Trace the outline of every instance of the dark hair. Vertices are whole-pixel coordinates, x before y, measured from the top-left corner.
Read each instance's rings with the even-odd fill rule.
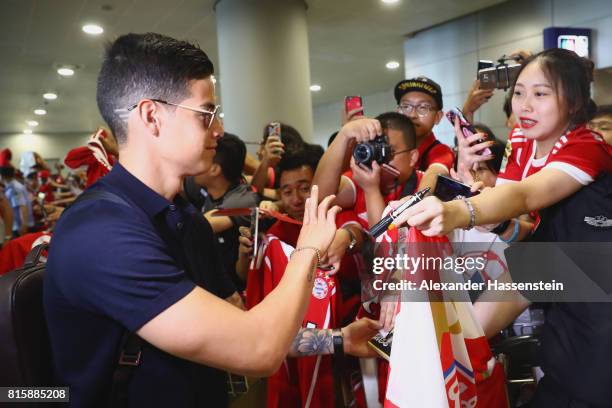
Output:
[[[285,154],[290,154],[298,151],[302,149],[306,144],[301,135],[295,128],[291,126],[284,123],[280,122],[281,126],[281,140],[284,145],[285,150]],[[263,135],[263,143],[265,143],[268,137],[268,125],[264,126]]]
[[[101,114],[120,144],[127,140],[127,123],[123,115],[119,115],[115,110],[127,108],[144,98],[157,98],[176,103],[190,94],[188,84],[190,80],[207,78],[214,73],[213,64],[201,49],[190,43],[154,33],[138,34],[131,33],[120,37],[107,46],[97,83],[97,103]]]
[[[513,112],[512,111],[512,97],[513,93],[511,92],[506,94],[504,101],[503,108],[504,114],[505,112],[506,119],[509,119]]]
[[[498,174],[500,170],[505,150],[505,144],[501,141],[500,141],[489,127],[481,123],[475,123],[474,126],[478,131],[487,134],[487,139],[494,142],[494,143],[490,148],[494,157],[491,159],[485,162],[486,165],[493,173]]]
[[[11,166],[3,166],[5,167],[0,167],[0,175],[4,178],[14,178],[15,176],[15,168]]]
[[[318,145],[307,144],[301,149],[290,154],[284,154],[278,166],[278,175],[279,181],[283,171],[289,171],[301,168],[303,166],[309,166],[314,173],[321,158],[324,152],[322,147]]]
[[[339,132],[340,131],[334,131],[336,132],[332,133],[328,139],[327,146],[328,147],[332,144]]]
[[[570,124],[572,127],[585,122],[589,120],[590,92],[590,83],[593,76],[593,63],[589,60],[578,56],[575,52],[563,49],[554,48],[543,51],[528,58],[520,69],[516,79],[518,79],[525,68],[532,62],[538,62],[544,74],[550,82],[557,95],[562,94],[568,109]],[[512,85],[512,95],[514,95],[514,88],[515,84]]]
[[[407,149],[414,149],[416,146],[416,134],[414,126],[412,122],[408,117],[397,112],[388,112],[378,115],[375,119],[379,120],[383,129],[389,129],[396,130],[401,132]]]
[[[238,136],[225,132],[224,135],[217,143],[216,153],[213,160],[216,163],[220,166],[222,173],[226,180],[233,184],[236,184],[240,182],[242,175],[246,153],[246,145]]]
[[[593,116],[594,119],[594,117],[603,116],[612,116],[612,104],[608,105],[604,105],[598,106],[596,111]]]

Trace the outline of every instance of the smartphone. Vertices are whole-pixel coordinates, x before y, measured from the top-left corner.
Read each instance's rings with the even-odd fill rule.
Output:
[[[457,181],[453,179],[442,175],[437,175],[437,181],[436,186],[434,191],[434,195],[442,201],[444,202],[453,200],[459,196],[464,197],[470,197],[476,194],[475,192],[471,192],[471,188],[467,185]]]
[[[494,67],[494,65],[493,61],[487,60],[479,60],[478,62],[477,69],[477,73],[476,77],[478,80],[478,74],[481,70]]]
[[[268,126],[268,137],[277,137],[280,141],[281,139],[281,126],[280,122],[271,122]]]
[[[281,126],[280,122],[271,122],[268,126],[268,139],[273,138],[277,139],[278,141],[282,141],[281,134]],[[282,152],[278,150],[277,149],[275,153],[280,153]]]
[[[461,130],[463,134],[466,138],[479,132],[475,128],[465,117],[462,111],[457,107],[456,107],[445,113],[453,128],[455,124],[455,118],[459,118],[459,123]],[[488,155],[492,154],[491,150],[487,147],[479,152],[478,154],[483,155]],[[471,144],[472,145],[485,142],[487,139],[478,139],[477,141]]]
[[[345,112],[347,113],[356,109],[360,109],[362,110],[353,116],[364,116],[363,109],[363,102],[361,96],[346,96],[345,99]]]

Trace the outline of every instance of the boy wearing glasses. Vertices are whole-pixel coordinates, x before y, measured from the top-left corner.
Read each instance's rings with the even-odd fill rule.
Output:
[[[417,146],[419,157],[416,168],[425,173],[419,185],[419,189],[426,187],[434,187],[436,182],[436,175],[441,174],[448,174],[454,162],[454,155],[450,147],[438,141],[432,131],[433,127],[439,123],[443,116],[443,104],[441,87],[435,81],[423,76],[401,81],[395,86],[394,93],[397,104],[397,111],[410,118],[415,127]]]

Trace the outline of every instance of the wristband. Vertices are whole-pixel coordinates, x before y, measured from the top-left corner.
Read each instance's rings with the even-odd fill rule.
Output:
[[[356,236],[353,233],[348,226],[345,226],[341,228],[343,229],[349,234],[350,238],[350,242],[348,248],[347,246],[347,251],[350,255],[354,250],[356,246],[357,242]]]
[[[344,356],[344,352],[343,335],[341,329],[333,329],[332,332],[332,338],[334,350],[334,355],[339,357]]]
[[[519,234],[520,229],[520,225],[519,221],[515,219],[514,222],[515,222],[513,232],[512,234],[507,240],[502,238],[501,235],[499,238],[504,242],[509,244],[510,243],[514,242],[517,238]]]
[[[462,197],[462,199],[465,203],[468,209],[470,216],[470,220],[468,226],[463,229],[465,230],[470,230],[474,228],[475,224],[475,211],[473,206],[469,198]]]
[[[315,252],[317,259],[316,267],[320,267],[321,265],[321,257],[322,259],[320,252],[318,248],[310,246],[304,246],[306,247],[301,247],[294,249],[289,256],[290,260],[294,253],[300,252],[300,251],[308,249],[312,250]]]

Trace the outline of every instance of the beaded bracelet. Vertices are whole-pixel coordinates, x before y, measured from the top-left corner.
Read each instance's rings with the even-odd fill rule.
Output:
[[[465,230],[470,230],[474,228],[475,224],[475,211],[473,206],[471,202],[468,198],[462,197],[462,199],[465,203],[467,207],[470,214],[470,220],[468,226],[463,229]]]

